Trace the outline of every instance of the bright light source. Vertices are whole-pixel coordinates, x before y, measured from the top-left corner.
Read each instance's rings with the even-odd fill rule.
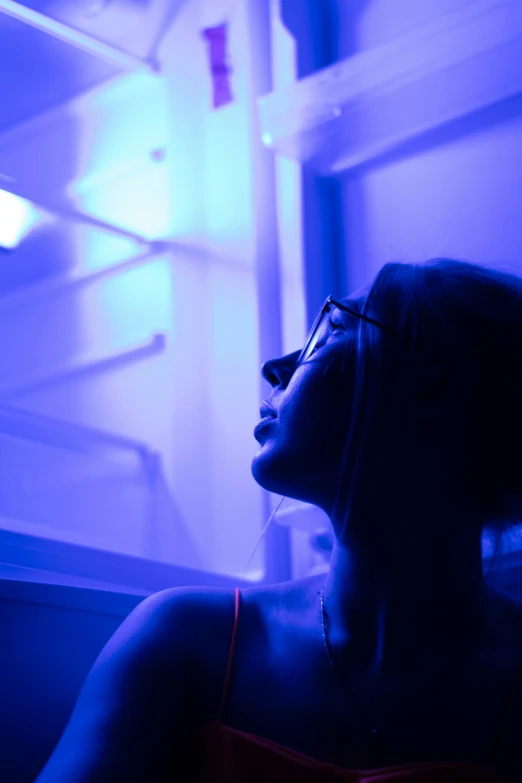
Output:
[[[271,145],[273,140],[271,135],[266,132],[262,134],[262,141],[263,141],[265,145],[269,146]]]
[[[34,207],[29,201],[6,191],[0,189],[0,248],[9,249],[15,248],[19,243],[22,238],[41,217],[41,212]]]

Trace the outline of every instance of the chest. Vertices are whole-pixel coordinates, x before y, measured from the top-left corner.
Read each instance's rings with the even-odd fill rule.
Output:
[[[343,672],[344,687],[332,670],[318,629],[302,627],[283,612],[263,612],[251,599],[243,601],[236,642],[233,665],[222,721],[229,726],[267,739],[315,759],[349,769],[369,769],[425,761],[452,761],[483,764],[487,762],[521,659],[500,652],[496,659],[480,657],[465,662],[454,671],[448,666],[383,685],[375,683],[356,673]],[[519,750],[522,715],[521,681],[494,762],[494,769],[509,782],[522,780],[522,755]],[[216,719],[226,670],[231,635],[227,632],[209,663],[203,722]]]

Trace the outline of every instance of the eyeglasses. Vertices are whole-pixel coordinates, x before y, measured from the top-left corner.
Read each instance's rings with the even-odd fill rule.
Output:
[[[391,336],[400,339],[401,336],[393,330],[366,316],[351,309],[329,296],[325,301],[318,316],[310,332],[304,347],[297,361],[297,365],[306,360],[310,356],[318,341],[327,333],[328,321],[327,314],[335,307],[356,317],[366,321],[371,324],[375,325],[382,329]]]

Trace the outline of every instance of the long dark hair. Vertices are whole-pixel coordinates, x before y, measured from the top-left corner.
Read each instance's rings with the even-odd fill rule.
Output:
[[[462,476],[463,487],[473,491],[473,500],[481,528],[493,537],[495,553],[489,569],[495,560],[503,534],[522,521],[522,368],[518,354],[522,341],[522,279],[504,265],[487,266],[456,259],[434,258],[418,263],[387,263],[381,268],[368,291],[362,313],[390,327],[405,338],[411,350],[399,349],[385,332],[360,319],[356,339],[356,371],[351,424],[340,468],[333,513],[342,537],[357,491],[358,479],[365,466],[365,447],[380,413],[390,415],[389,400],[383,402],[381,390],[388,387],[382,382],[391,362],[402,362],[405,369],[432,355],[461,357],[473,365],[476,377],[473,403],[477,418],[469,473]],[[253,554],[284,499],[271,515]]]

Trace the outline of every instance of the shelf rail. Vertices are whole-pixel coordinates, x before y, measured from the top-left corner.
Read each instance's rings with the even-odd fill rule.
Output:
[[[161,71],[160,62],[152,58],[148,59],[142,59],[111,45],[99,40],[92,36],[12,0],[0,0],[0,12],[37,29],[117,67],[128,71],[145,70],[158,75]]]
[[[133,452],[144,462],[148,465],[156,461],[156,454],[144,443],[129,437],[111,433],[88,426],[71,423],[45,415],[35,413],[4,403],[0,403],[0,435],[5,435],[16,438],[59,447],[69,450],[88,453],[106,448],[118,449]]]

